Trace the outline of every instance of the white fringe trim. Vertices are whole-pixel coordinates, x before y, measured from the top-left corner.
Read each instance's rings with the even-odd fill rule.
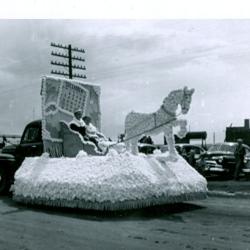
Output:
[[[83,200],[75,199],[71,200],[61,199],[55,199],[53,200],[40,197],[41,198],[36,198],[26,197],[22,195],[13,195],[13,199],[17,202],[34,205],[44,205],[52,207],[59,207],[76,208],[90,210],[114,211],[120,210],[124,210],[139,209],[145,207],[167,204],[171,204],[176,203],[193,200],[203,199],[207,198],[207,192],[195,192],[189,193],[181,194],[177,196],[170,196],[152,197],[148,199],[140,200],[128,200],[116,202],[107,201],[103,202],[95,202]]]
[[[62,142],[54,142],[47,140],[43,140],[44,148],[46,149],[45,152],[50,153],[48,154],[52,157],[62,157],[63,155],[63,153]]]

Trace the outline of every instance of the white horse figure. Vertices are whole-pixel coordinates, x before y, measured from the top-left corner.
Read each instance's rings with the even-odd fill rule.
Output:
[[[176,160],[177,153],[174,144],[175,144],[173,132],[173,126],[180,126],[180,129],[177,135],[182,138],[186,135],[187,131],[187,121],[183,119],[178,120],[176,116],[176,112],[179,104],[181,107],[181,113],[185,114],[189,111],[190,105],[192,98],[192,94],[194,93],[194,89],[189,89],[185,86],[183,89],[175,90],[169,93],[169,95],[163,100],[163,104],[161,106],[156,112],[147,114],[143,113],[130,112],[125,119],[125,139],[126,149],[130,151],[137,156],[138,152],[138,147],[137,143],[141,136],[147,134],[147,135],[158,134],[164,132],[167,141],[169,152],[169,160]]]

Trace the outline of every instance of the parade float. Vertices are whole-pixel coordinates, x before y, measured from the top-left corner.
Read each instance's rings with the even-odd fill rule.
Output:
[[[101,126],[100,97],[100,86],[77,81],[48,77],[42,79],[41,93],[42,99],[42,134],[44,149],[42,156],[26,158],[16,173],[13,188],[13,199],[19,202],[30,204],[39,204],[51,206],[65,207],[100,210],[113,210],[134,209],[156,205],[173,203],[206,198],[207,188],[206,180],[175,151],[174,143],[173,126],[179,126],[178,136],[185,136],[187,124],[186,120],[178,119],[180,114],[186,114],[189,110],[194,89],[185,88],[170,92],[156,112],[146,114],[131,112],[126,117],[124,126],[126,135],[124,143],[107,143],[108,153],[99,152],[93,143],[85,140],[81,135],[69,129],[69,124],[73,117],[74,110],[81,109],[83,114],[91,117],[94,125],[100,130]],[[159,150],[150,155],[139,154],[137,145],[138,139],[145,134],[163,133],[167,137],[168,151],[163,153]],[[180,105],[181,113],[176,113]]]

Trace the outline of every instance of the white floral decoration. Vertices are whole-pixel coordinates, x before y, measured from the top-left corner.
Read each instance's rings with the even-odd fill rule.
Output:
[[[44,155],[42,157],[26,158],[22,165],[17,171],[15,175],[15,181],[12,188],[15,200],[26,203],[41,204],[54,206],[75,207],[90,209],[107,210],[127,209],[166,203],[181,202],[179,201],[206,198],[207,186],[206,180],[193,169],[184,159],[179,156],[177,162],[172,162],[166,161],[167,154],[157,154],[149,157],[132,155],[128,152],[118,154],[115,150],[111,150],[109,154],[103,157],[82,155],[82,152],[75,158],[49,158]]]

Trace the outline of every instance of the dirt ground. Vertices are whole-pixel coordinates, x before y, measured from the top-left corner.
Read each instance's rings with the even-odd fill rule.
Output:
[[[16,203],[9,197],[2,197],[0,200],[0,250],[17,250],[72,249],[154,249],[196,249],[203,250],[240,249],[245,250],[250,249],[250,200],[244,199],[222,198],[214,198],[210,197],[206,200],[137,210],[124,212],[108,213],[74,210],[58,208],[57,209],[36,207],[27,207]]]

